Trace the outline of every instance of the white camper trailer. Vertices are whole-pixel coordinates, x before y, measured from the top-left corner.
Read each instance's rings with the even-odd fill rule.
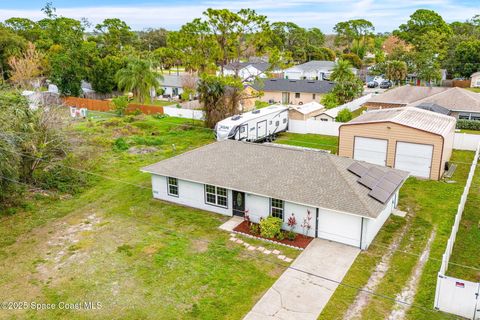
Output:
[[[268,107],[251,111],[238,115],[233,116],[218,122],[216,125],[215,130],[216,137],[218,141],[230,139],[255,142],[265,140],[272,140],[276,134],[287,130],[288,126],[288,107],[281,105],[273,105]]]

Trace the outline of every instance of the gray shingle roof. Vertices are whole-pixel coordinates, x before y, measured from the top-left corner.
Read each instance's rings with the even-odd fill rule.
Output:
[[[447,90],[450,88],[442,87],[432,87],[414,86],[406,85],[400,87],[394,88],[383,93],[376,95],[366,102],[369,103],[375,103],[398,104],[404,105],[412,103],[439,93]]]
[[[414,106],[421,103],[433,103],[439,105],[452,111],[457,111],[476,112],[480,112],[480,94],[465,89],[454,87],[446,90],[435,95],[430,96],[418,101],[412,105]]]
[[[230,140],[219,141],[143,168],[142,171],[206,184],[210,184],[296,203],[348,213],[369,218],[376,218],[386,206],[368,195],[370,190],[357,182],[358,177],[346,169],[356,161],[349,158],[335,156],[313,150],[302,150],[277,146],[257,144]],[[377,167],[384,172],[394,171],[405,179],[409,174],[403,171],[361,162],[366,168]]]
[[[425,110],[434,112],[446,115],[450,115],[450,110],[439,105],[434,103],[421,103],[415,106],[416,107]]]
[[[312,61],[307,62],[299,65],[294,66],[290,68],[286,69],[286,71],[293,70],[301,70],[305,72],[310,71],[327,70],[331,70],[335,67],[335,62],[331,61],[312,60]]]
[[[433,133],[445,137],[451,133],[456,124],[456,119],[453,117],[414,107],[401,107],[397,108],[392,108],[369,111],[350,121],[342,126],[354,124],[359,124],[385,122],[391,122]]]
[[[262,91],[280,91],[289,92],[312,93],[317,93],[321,94],[330,92],[336,84],[330,81],[316,80],[303,80],[281,79],[265,79],[257,82],[252,85],[254,89]]]
[[[228,70],[239,70],[250,65],[263,72],[267,70],[270,66],[271,65],[267,62],[236,62],[232,63],[226,64],[224,68]]]

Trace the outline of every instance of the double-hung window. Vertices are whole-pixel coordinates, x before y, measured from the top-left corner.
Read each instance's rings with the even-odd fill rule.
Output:
[[[227,189],[210,185],[205,185],[205,200],[207,204],[209,204],[218,206],[226,208],[228,207],[228,204]]]
[[[276,217],[282,219],[283,221],[284,205],[284,201],[282,200],[270,198],[270,205],[271,211],[270,213],[272,217]]]
[[[178,186],[178,180],[177,178],[169,177],[167,179],[167,187],[168,195],[178,197],[179,193]]]

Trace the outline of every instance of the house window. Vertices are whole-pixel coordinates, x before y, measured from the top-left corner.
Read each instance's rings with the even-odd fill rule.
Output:
[[[300,93],[295,93],[295,98],[300,98]]]
[[[284,125],[287,121],[287,119],[285,117],[283,120]]]
[[[319,120],[324,121],[328,121],[328,119],[322,118]]]
[[[177,178],[169,177],[167,179],[168,195],[178,197],[179,194],[178,189],[178,180]]]
[[[207,204],[209,204],[227,208],[228,207],[227,194],[227,189],[210,185],[205,185],[205,200]]]
[[[275,217],[279,218],[283,220],[284,203],[283,200],[275,199],[271,198],[271,202],[270,209],[271,207],[271,212],[270,212],[272,217]]]
[[[470,114],[468,113],[459,113],[459,114],[458,118],[461,119],[466,120],[470,120]]]
[[[314,94],[316,93],[312,94],[312,99],[315,100],[316,98],[316,94]]]

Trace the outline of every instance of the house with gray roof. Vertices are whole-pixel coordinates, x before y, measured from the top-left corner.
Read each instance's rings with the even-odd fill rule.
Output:
[[[328,79],[336,63],[332,61],[325,61],[313,60],[299,65],[297,65],[284,70],[284,77],[287,79],[296,79],[321,80]]]
[[[142,168],[142,171],[152,175],[153,198],[217,213],[228,216],[244,216],[247,212],[252,222],[259,222],[261,218],[272,216],[282,219],[284,229],[290,230],[287,224],[288,218],[294,215],[298,223],[293,230],[298,233],[307,232],[309,236],[331,240],[366,249],[398,203],[399,189],[408,176],[407,172],[336,156],[317,150],[268,144],[259,144],[229,140],[213,143]],[[311,229],[305,230],[300,226],[309,216]]]
[[[272,79],[262,79],[250,85],[251,88],[263,93],[259,100],[271,103],[278,103],[296,105],[301,105],[312,102],[320,103],[322,96],[332,90],[336,83],[322,80],[303,80],[281,79],[274,78]]]
[[[158,79],[160,86],[164,91],[163,95],[171,97],[176,97],[181,95],[184,91],[184,87],[186,82],[192,82],[197,83],[199,78],[195,75],[184,74],[174,75],[165,74],[161,76],[163,77]]]
[[[223,74],[225,75],[236,76],[240,77],[244,81],[253,81],[258,78],[266,78],[268,77],[267,73],[271,72],[274,73],[278,73],[278,70],[271,70],[271,65],[267,62],[259,61],[257,62],[233,62],[228,64],[224,67]]]

